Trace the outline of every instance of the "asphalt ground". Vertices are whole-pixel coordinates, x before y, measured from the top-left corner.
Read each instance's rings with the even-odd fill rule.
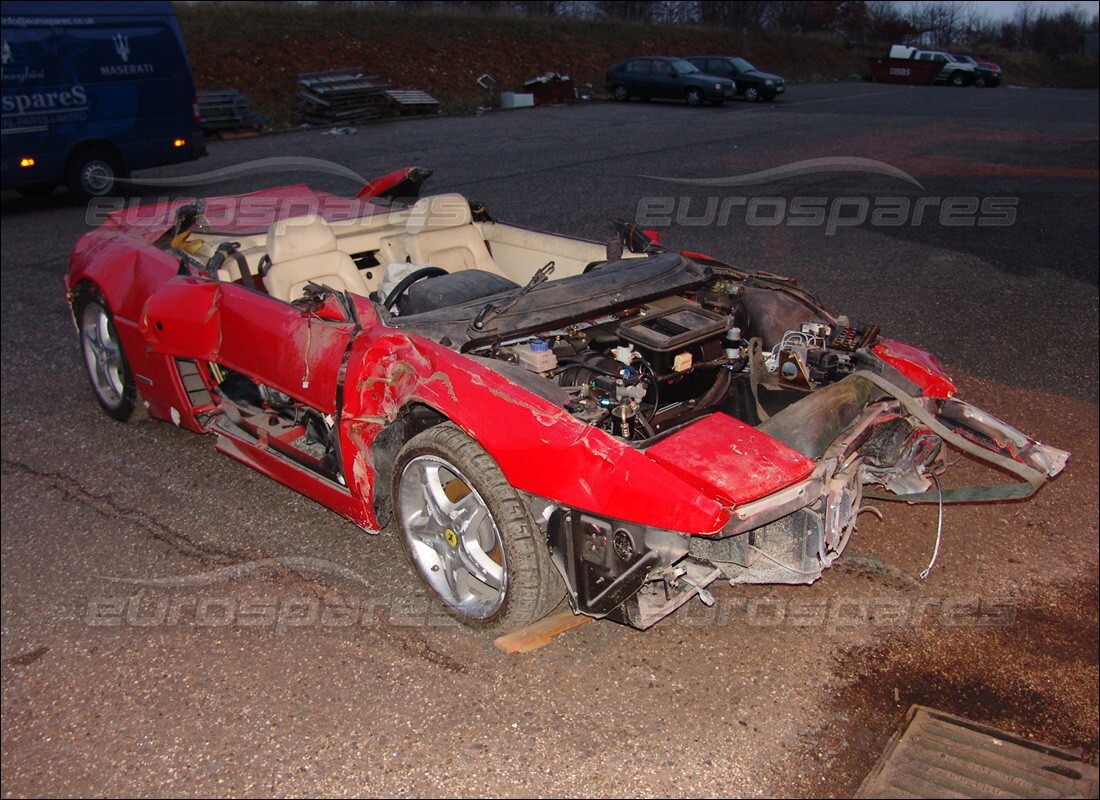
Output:
[[[812,587],[721,588],[713,610],[697,604],[644,633],[607,623],[586,624],[532,655],[504,656],[485,637],[449,623],[426,599],[389,531],[372,537],[308,500],[215,453],[210,440],[150,420],[125,427],[105,418],[92,399],[60,288],[69,253],[90,215],[61,192],[33,202],[4,192],[2,210],[2,749],[3,795],[673,795],[844,796],[853,792],[912,702],[921,702],[1081,752],[1095,764],[1097,750],[1098,96],[1096,91],[919,88],[847,84],[797,87],[777,103],[696,109],[673,103],[608,103],[376,124],[343,136],[304,131],[217,143],[201,162],[138,174],[140,178],[177,177],[273,158],[323,158],[370,178],[410,164],[434,170],[430,191],[458,191],[485,202],[496,218],[563,233],[605,240],[611,217],[644,218],[658,228],[664,244],[799,278],[832,308],[938,354],[970,400],[1074,456],[1065,473],[1028,503],[949,509],[940,561],[925,582],[917,578],[935,542],[935,509],[887,506],[883,522],[866,514],[845,558]],[[346,195],[359,188],[345,177],[269,164],[228,180],[189,188],[143,186],[140,198],[233,193],[297,181]],[[708,186],[657,179],[722,179],[735,185]]]

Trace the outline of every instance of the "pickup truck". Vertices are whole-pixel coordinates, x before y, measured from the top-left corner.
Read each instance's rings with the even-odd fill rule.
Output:
[[[943,66],[933,79],[933,83],[948,83],[954,86],[965,86],[976,83],[985,78],[988,71],[980,68],[978,64],[960,58],[944,51],[921,50],[917,48],[903,45],[893,45],[890,50],[889,59],[942,62]]]

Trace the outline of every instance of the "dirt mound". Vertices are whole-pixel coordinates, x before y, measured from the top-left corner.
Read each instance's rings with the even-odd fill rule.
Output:
[[[481,14],[407,13],[324,4],[311,7],[272,3],[179,5],[177,11],[199,90],[237,88],[247,94],[254,108],[280,125],[293,122],[298,73],[359,66],[400,88],[421,88],[439,99],[447,112],[471,112],[489,99],[486,90],[477,84],[478,76],[491,75],[498,91],[521,91],[524,80],[550,72],[567,73],[582,92],[603,93],[604,73],[609,66],[628,57],[643,54],[734,54],[746,57],[762,69],[783,75],[791,81],[843,80],[863,70],[864,61],[835,38],[773,34],[744,37],[728,30],[576,20],[490,16]]]

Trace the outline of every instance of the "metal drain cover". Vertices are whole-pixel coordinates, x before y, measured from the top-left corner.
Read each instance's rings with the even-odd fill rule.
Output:
[[[891,739],[878,763],[863,782],[855,796],[861,798],[954,797],[965,798],[1008,797],[1067,798],[1097,798],[1100,785],[1097,767],[1085,764],[1074,754],[1020,738],[993,728],[923,706],[913,705],[900,732]]]

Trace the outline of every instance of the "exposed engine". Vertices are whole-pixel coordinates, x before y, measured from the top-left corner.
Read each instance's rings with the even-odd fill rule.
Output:
[[[577,418],[626,440],[645,440],[696,417],[720,409],[753,425],[759,422],[752,372],[758,370],[757,381],[773,390],[770,403],[786,405],[808,392],[841,379],[856,369],[856,353],[876,338],[878,327],[852,324],[843,318],[834,322],[814,320],[802,322],[775,342],[764,341],[765,331],[755,331],[742,296],[742,284],[720,279],[694,295],[663,298],[613,316],[587,321],[519,340],[497,343],[476,353],[517,364],[557,385],[570,395],[564,407]],[[753,348],[759,349],[759,363],[753,364]]]

